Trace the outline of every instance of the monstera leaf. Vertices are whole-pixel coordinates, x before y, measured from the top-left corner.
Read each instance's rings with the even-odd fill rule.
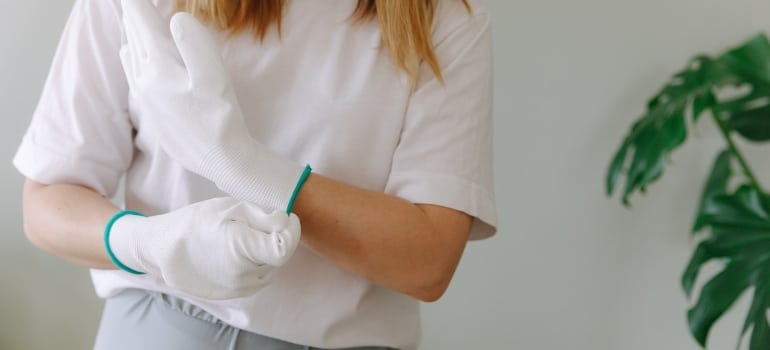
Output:
[[[711,111],[716,123],[726,132],[732,129],[751,141],[770,141],[770,121],[767,117],[770,110],[770,44],[765,35],[758,35],[742,45],[715,58],[703,55],[693,58],[685,69],[675,74],[665,86],[649,101],[646,113],[635,122],[611,162],[606,178],[606,193],[612,195],[622,176],[625,175],[625,184],[622,196],[623,203],[628,206],[630,196],[636,191],[645,192],[647,187],[663,174],[667,156],[680,146],[687,138],[686,116],[697,122],[706,111]],[[728,87],[741,87],[748,92],[739,95],[717,98]]]
[[[647,186],[662,175],[666,156],[686,141],[687,133],[685,117],[690,114],[695,120],[707,109],[712,107],[716,102],[713,92],[714,87],[720,85],[732,77],[721,64],[710,58],[702,56],[693,59],[686,69],[676,74],[672,80],[657,94],[648,103],[647,113],[635,122],[612,161],[607,176],[606,185],[607,193],[612,194],[621,175],[625,172],[626,183],[622,198],[623,203],[627,205],[631,194],[638,189],[644,192]],[[629,157],[631,162],[625,167]]]
[[[625,175],[625,185],[621,197],[624,205],[628,206],[630,196],[636,192],[644,193],[647,187],[662,175],[667,157],[687,140],[687,117],[696,123],[704,113],[709,113],[728,146],[717,156],[702,192],[700,204],[693,226],[693,232],[705,232],[682,276],[682,286],[688,297],[692,296],[702,265],[712,261],[722,262],[723,268],[704,283],[693,306],[686,314],[691,332],[700,345],[705,347],[710,329],[744,292],[753,288],[753,295],[739,339],[750,332],[749,350],[770,349],[770,327],[766,314],[770,306],[770,196],[764,191],[732,138],[736,135],[753,142],[770,142],[770,44],[764,35],[759,35],[717,57],[699,56],[692,59],[685,69],[678,73],[649,101],[645,115],[636,120],[611,161],[606,178],[606,193],[611,196]]]
[[[695,230],[710,229],[706,238],[699,243],[682,277],[682,286],[688,297],[692,294],[694,285],[702,266],[712,260],[723,262],[724,268],[703,285],[697,301],[687,314],[691,332],[701,345],[705,346],[708,334],[713,325],[749,287],[754,287],[754,297],[743,327],[742,334],[752,330],[749,346],[751,350],[767,349],[770,344],[770,331],[765,312],[770,306],[770,236],[770,197],[750,185],[742,185],[732,192],[728,190],[728,182],[733,173],[730,169],[731,152],[723,151],[717,158],[703,192],[700,208],[694,226]]]
[[[744,96],[720,104],[721,117],[726,120],[728,129],[735,131],[747,139],[752,141],[761,142],[770,140],[770,89],[770,43],[764,35],[758,35],[743,45],[722,55],[720,59],[738,79],[737,82],[750,87],[750,92]]]

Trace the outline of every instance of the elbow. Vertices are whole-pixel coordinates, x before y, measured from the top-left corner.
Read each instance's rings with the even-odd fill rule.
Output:
[[[22,203],[22,211],[23,231],[28,241],[37,248],[47,252],[51,252],[50,238],[46,236],[46,232],[40,223],[45,222],[38,217],[37,203],[41,202],[40,195],[41,189],[46,187],[28,180],[24,184]]]
[[[406,273],[401,276],[408,276],[410,288],[407,294],[423,302],[434,302],[438,300],[445,294],[449,287],[452,280],[462,254],[462,248],[454,249],[444,249],[438,254],[426,254],[431,257],[416,264],[411,264],[402,271],[411,271],[411,273]],[[422,266],[416,269],[416,265]]]
[[[410,295],[424,302],[434,302],[440,299],[447,290],[462,256],[471,228],[472,218],[464,213],[437,206],[421,205],[420,208],[427,217],[429,225],[419,236],[427,238],[419,248],[413,251],[419,252],[414,260],[407,260],[409,265],[404,268],[414,271],[411,275],[413,286],[418,287]]]
[[[25,210],[23,217],[23,230],[26,237],[29,242],[34,246],[41,250],[48,252],[51,251],[49,241],[44,233],[46,232],[40,229],[33,219],[29,217],[29,213]]]
[[[25,218],[23,225],[23,230],[28,241],[34,246],[44,251],[50,251],[49,246],[47,242],[46,237],[38,230],[32,224],[29,219]]]
[[[411,296],[421,301],[431,303],[439,300],[445,293],[448,288],[449,284],[448,278],[445,282],[440,282],[432,284],[428,286],[424,286],[420,288],[416,291],[410,294]]]
[[[450,265],[437,269],[435,268],[423,270],[421,275],[413,275],[411,286],[408,290],[407,294],[423,302],[434,302],[439,300],[444,295],[448,288],[452,279],[454,272],[454,268],[449,267],[455,265]]]

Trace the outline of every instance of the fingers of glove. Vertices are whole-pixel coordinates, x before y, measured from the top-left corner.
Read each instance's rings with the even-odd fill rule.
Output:
[[[136,58],[134,57],[134,53],[128,45],[123,45],[120,50],[120,58],[127,82],[130,90],[136,90],[137,88],[136,82],[138,70]]]
[[[241,202],[225,211],[225,217],[243,226],[241,230],[245,229],[249,231],[241,237],[242,253],[253,261],[265,263],[274,266],[282,266],[292,256],[299,242],[301,231],[299,219],[295,214],[287,215],[283,210],[276,210],[268,214],[257,205],[246,202]]]
[[[262,247],[262,255],[258,256],[261,260],[270,265],[275,266],[282,266],[292,257],[300,241],[301,229],[299,220],[297,216],[293,214],[287,216],[284,211],[277,210],[270,216],[279,219],[286,224],[272,226],[271,230],[260,235],[256,234],[250,237],[252,242],[252,247],[254,252],[259,252],[259,247]]]
[[[127,44],[121,46],[119,53],[121,64],[123,68],[126,79],[130,88],[133,84],[132,78],[134,73],[133,64],[130,56],[131,54],[130,50]]]
[[[211,32],[189,13],[179,12],[172,17],[170,25],[171,32],[178,51],[184,63],[193,86],[204,87],[220,93],[228,84],[227,72],[222,61],[219,48],[214,39]]]
[[[267,232],[271,232],[280,230],[287,226],[289,222],[288,217],[285,212],[277,211],[270,213],[265,212],[262,208],[254,204],[246,202],[238,202],[233,204],[222,212],[222,217],[229,220],[239,221],[256,230]]]
[[[291,257],[299,244],[301,235],[301,227],[299,219],[295,214],[291,213],[288,217],[288,224],[282,228],[284,229],[273,231],[272,234],[278,237],[281,244],[282,253],[281,260],[274,266],[280,266],[286,263]],[[276,211],[278,212],[285,216],[284,211]]]
[[[142,10],[142,6],[147,6],[146,2],[147,0],[124,0],[120,2],[123,12],[123,23],[127,44],[131,52],[146,61],[148,54],[146,48],[144,47],[143,40],[139,31],[139,28],[141,24]]]
[[[134,54],[144,62],[151,60],[156,61],[155,63],[178,59],[178,55],[172,41],[166,22],[161,16],[150,0],[123,0],[122,2],[124,27],[129,48],[135,52]]]
[[[227,228],[228,236],[234,241],[233,245],[240,255],[252,262],[258,265],[265,264],[272,266],[281,266],[290,258],[296,248],[299,237],[299,231],[289,232],[284,231],[274,232],[259,229],[254,227],[243,221],[230,221],[225,224]]]
[[[136,1],[127,0],[120,2],[123,10],[123,26],[126,39],[126,55],[138,55],[146,59],[147,54],[142,45],[140,44],[141,40],[136,32],[135,25],[133,24],[132,17],[136,16],[134,9],[134,2],[142,2],[140,1]],[[124,55],[121,48],[121,57],[125,56]]]

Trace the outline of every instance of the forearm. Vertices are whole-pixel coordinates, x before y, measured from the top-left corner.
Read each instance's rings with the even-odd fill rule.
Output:
[[[413,204],[397,197],[344,184],[313,173],[308,179],[298,195],[294,210],[302,221],[303,241],[318,253],[351,272],[364,277],[376,284],[428,301],[437,300],[447,287],[462,254],[472,220],[468,215],[443,207]]]
[[[106,253],[103,242],[103,234],[105,226],[109,220],[118,210],[110,201],[94,191],[83,186],[60,184],[46,186],[27,179],[24,186],[23,207],[24,230],[27,236],[34,245],[43,250],[72,262],[86,267],[104,269],[115,269]]]

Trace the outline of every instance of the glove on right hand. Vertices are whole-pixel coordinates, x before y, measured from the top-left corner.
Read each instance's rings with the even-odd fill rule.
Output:
[[[267,210],[280,209],[290,212],[295,197],[311,169],[275,152],[251,137],[235,92],[219,50],[209,30],[188,13],[181,12],[174,15],[170,23],[164,20],[150,0],[123,0],[124,26],[127,42],[121,49],[120,56],[134,103],[133,107],[148,115],[143,121],[148,128],[154,130],[164,151],[188,170],[212,181],[224,192],[236,198],[254,203]]]
[[[125,215],[114,222],[109,233],[108,243],[115,257],[128,267],[162,278],[167,285],[193,296],[210,299],[225,299],[243,297],[254,293],[268,283],[275,267],[283,265],[291,257],[299,242],[301,229],[298,216],[278,210],[269,215],[255,205],[226,197],[202,201],[162,215],[148,217]]]

